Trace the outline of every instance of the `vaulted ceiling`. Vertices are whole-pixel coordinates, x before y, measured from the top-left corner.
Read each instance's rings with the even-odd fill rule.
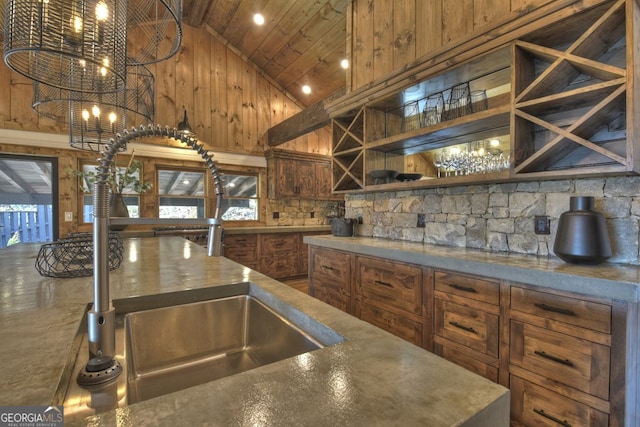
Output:
[[[345,58],[346,40],[346,12],[348,0],[183,0],[183,22],[188,25],[217,32],[246,58],[306,106],[313,104],[343,89],[346,81],[345,71],[339,63]],[[265,25],[259,26],[253,23],[253,15],[259,11],[265,18]],[[312,89],[312,94],[304,94],[300,88],[307,83]]]
[[[217,33],[246,59],[254,64],[268,76],[296,98],[303,105],[308,106],[344,89],[346,80],[345,71],[340,64],[345,57],[346,45],[346,13],[348,0],[183,0],[183,24]],[[258,12],[264,16],[266,22],[260,27],[253,22],[253,15]],[[311,94],[303,94],[301,87],[306,84],[312,88]],[[0,17],[4,18],[5,0],[0,0]],[[4,22],[0,22],[0,29],[4,29]]]

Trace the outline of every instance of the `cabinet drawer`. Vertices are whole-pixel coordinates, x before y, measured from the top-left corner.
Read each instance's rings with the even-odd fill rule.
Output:
[[[423,333],[422,324],[403,317],[360,301],[355,301],[355,316],[392,334],[417,345],[421,346]]]
[[[606,333],[611,333],[611,306],[603,304],[586,301],[576,298],[567,297],[523,288],[513,286],[511,289],[511,309],[559,321],[584,328]]]
[[[299,237],[297,233],[280,233],[276,234],[265,234],[261,235],[261,252],[265,257],[274,252],[285,251],[297,251],[297,244]]]
[[[225,247],[224,254],[225,257],[240,263],[245,264],[249,262],[255,262],[257,259],[257,251],[255,246],[246,246],[244,247]]]
[[[389,261],[357,257],[357,277],[355,285],[355,292],[369,303],[392,306],[417,315],[422,315],[422,297],[423,293],[422,272],[421,268],[404,264]]]
[[[499,281],[486,278],[481,278],[440,271],[435,271],[435,290],[443,292],[458,295],[467,298],[488,303],[495,305],[499,305]]]
[[[313,278],[310,288],[310,295],[349,314],[350,310],[349,307],[350,297],[344,290],[343,288],[330,281],[321,280],[317,278]]]
[[[510,327],[510,362],[529,371],[598,397],[608,400],[609,392],[610,353],[609,347],[535,326],[512,320]]]
[[[349,288],[351,269],[351,255],[346,253],[334,251],[314,249],[311,254],[313,261],[313,265],[312,276],[322,275],[323,277],[332,279],[347,289]]]
[[[495,367],[483,362],[473,355],[453,348],[445,344],[436,343],[434,346],[434,353],[468,370],[486,378],[494,382],[498,383],[498,368]]]
[[[594,427],[609,426],[609,415],[554,392],[512,375],[510,379],[511,401],[511,415],[512,423],[525,426],[582,427]]]
[[[499,317],[497,315],[436,298],[434,310],[434,329],[435,334],[446,338],[470,348],[494,357],[498,357],[499,351]]]
[[[257,234],[231,234],[233,235],[226,234],[224,237],[224,245],[225,249],[235,247],[239,248],[246,247],[257,247]]]
[[[298,276],[298,261],[295,254],[290,253],[288,254],[280,254],[261,258],[260,263],[260,272],[270,277],[278,279],[283,278]]]

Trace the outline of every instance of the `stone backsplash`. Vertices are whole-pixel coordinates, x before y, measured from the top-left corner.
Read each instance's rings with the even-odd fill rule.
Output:
[[[337,210],[337,202],[322,200],[278,199],[267,199],[265,221],[267,226],[294,226],[317,225],[324,225],[328,224],[327,216],[336,214]],[[278,218],[274,218],[274,213],[277,213]]]
[[[640,177],[611,177],[606,178],[494,184],[346,195],[346,218],[362,217],[362,224],[355,227],[358,235],[422,242],[429,244],[475,248],[496,251],[552,256],[558,220],[561,214],[569,209],[570,196],[593,196],[595,200],[595,210],[603,214],[607,222],[613,254],[609,262],[633,264],[639,265]],[[534,234],[534,218],[539,214],[550,217],[550,235]],[[418,227],[418,214],[424,214],[424,227]]]

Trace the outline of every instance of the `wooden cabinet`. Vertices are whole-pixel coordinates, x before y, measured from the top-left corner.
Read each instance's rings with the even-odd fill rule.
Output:
[[[333,123],[334,192],[395,190],[525,179],[640,172],[637,137],[640,127],[627,111],[634,111],[638,98],[637,72],[638,54],[633,48],[638,37],[640,9],[632,0],[593,2],[599,4],[573,10],[568,6],[513,33],[489,49],[479,49],[480,55],[465,54],[460,58],[439,58],[431,71],[424,69],[417,84],[413,74],[402,84],[394,80],[395,94],[365,100],[359,109],[350,109],[350,115],[334,116]],[[405,182],[381,183],[369,178],[369,171],[387,168],[402,173],[419,173],[434,179]],[[487,97],[481,103],[474,101],[474,94]],[[460,97],[454,96],[459,89],[465,94]],[[432,102],[439,99],[437,108]],[[453,55],[461,54],[453,48]],[[441,67],[446,63],[457,65]]]
[[[622,302],[553,290],[543,287],[437,269],[324,248],[311,246],[310,272],[312,295],[359,318],[429,350],[452,362],[511,389],[511,413],[513,426],[614,426],[633,425],[637,417],[637,342],[635,336],[638,323],[637,307]]]
[[[356,259],[356,268],[354,280],[354,305],[355,315],[360,318],[417,345],[423,345],[423,296],[424,288],[422,268],[416,266],[374,258],[359,256]]]
[[[268,179],[268,194],[270,198],[297,198],[302,199],[341,200],[342,196],[332,194],[331,173],[331,157],[327,156],[272,149],[264,152],[267,159]]]
[[[305,233],[297,232],[225,234],[224,239],[224,256],[257,271],[276,279],[286,279],[308,275],[308,252],[307,245],[303,243],[303,235],[329,234],[330,230]]]
[[[315,247],[311,246],[310,250],[309,273],[309,294],[314,297],[323,301],[348,313],[352,313],[351,305],[351,284],[352,262],[353,256],[349,253]]]
[[[279,279],[298,276],[298,265],[299,235],[296,233],[275,233],[273,234],[260,234],[260,248],[259,271],[272,278]]]
[[[535,289],[521,285],[515,285],[511,287],[510,316],[509,370],[510,374],[509,384],[516,398],[512,399],[512,419],[520,425],[583,425],[587,426],[608,425],[612,410],[610,401],[612,386],[612,354],[611,350],[612,312],[611,304],[575,295],[568,295],[551,291]]]
[[[224,256],[248,267],[257,270],[258,258],[257,254],[258,244],[257,234],[239,234],[235,235],[231,234],[224,235]]]
[[[434,352],[493,381],[498,381],[500,341],[500,284],[498,280],[436,270],[434,274]]]

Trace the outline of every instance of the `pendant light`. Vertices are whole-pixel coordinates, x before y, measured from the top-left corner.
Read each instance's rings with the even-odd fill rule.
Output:
[[[69,142],[71,147],[85,150],[98,151],[119,133],[132,125],[154,121],[154,78],[150,71],[144,66],[128,66],[127,71],[127,88],[123,91],[102,94],[98,93],[92,94],[68,91],[35,82],[33,84],[33,97],[32,108],[41,115],[61,123],[67,123],[69,127]],[[122,150],[127,150],[125,145]]]
[[[120,0],[79,1],[23,0],[7,0],[5,8],[4,51],[4,62],[14,71],[38,82],[62,89],[79,92],[100,93],[112,92],[124,89],[126,66],[127,32],[127,2]]]

